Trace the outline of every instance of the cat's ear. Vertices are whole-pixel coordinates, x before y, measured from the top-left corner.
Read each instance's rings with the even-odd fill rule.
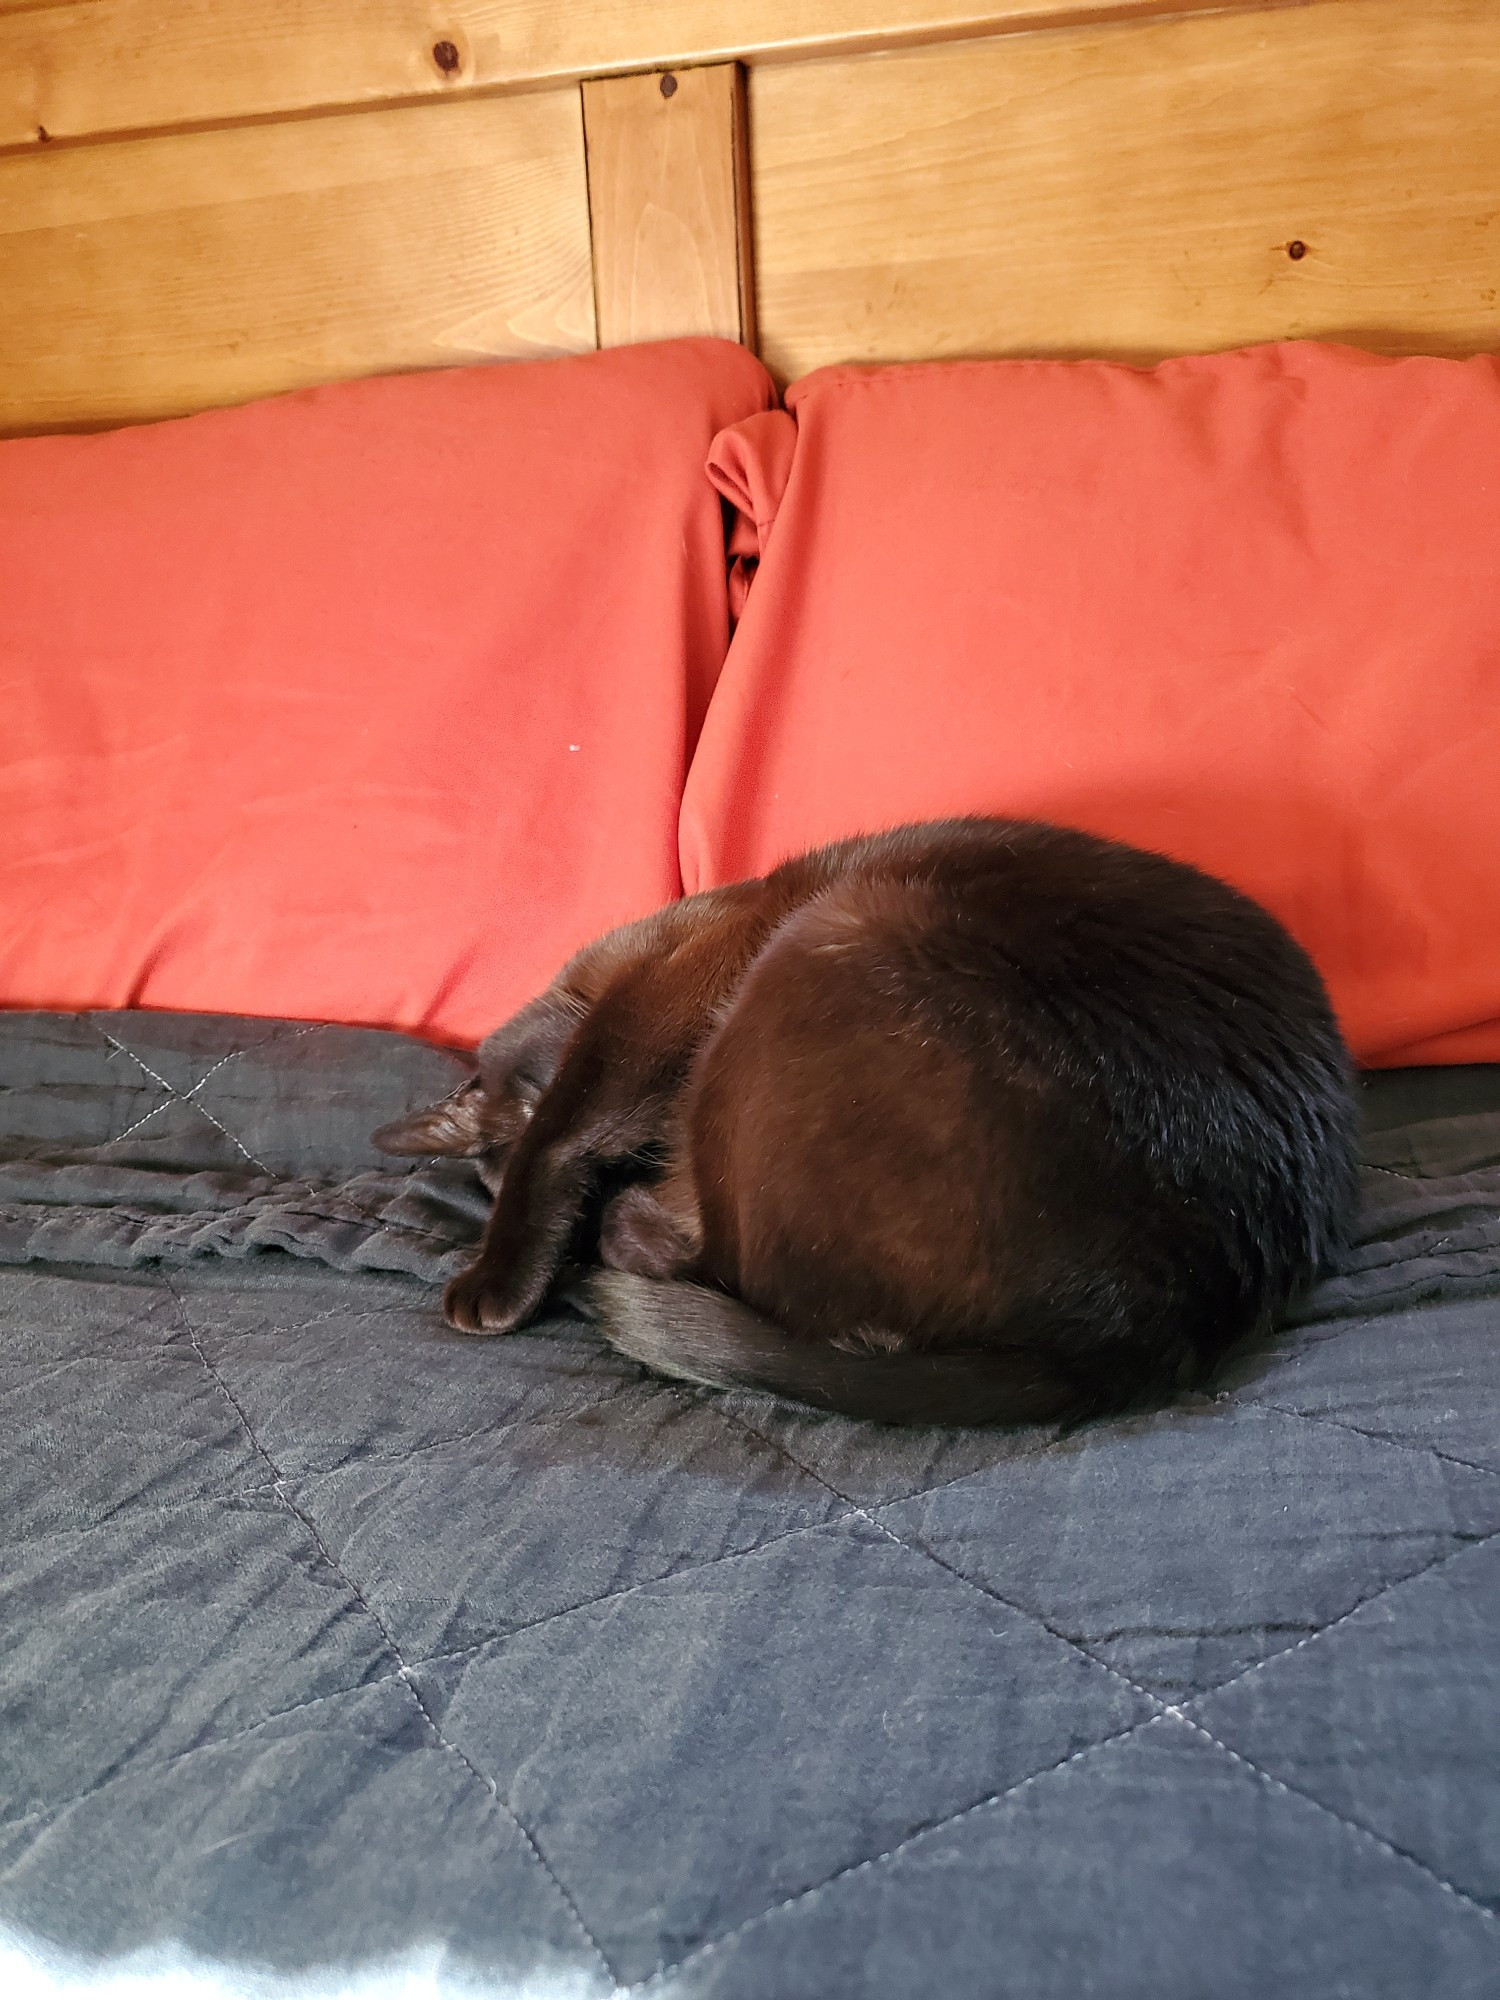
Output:
[[[489,1136],[481,1127],[486,1095],[478,1078],[471,1078],[445,1099],[380,1127],[373,1135],[374,1146],[389,1154],[416,1156],[431,1155],[474,1157],[489,1143]]]

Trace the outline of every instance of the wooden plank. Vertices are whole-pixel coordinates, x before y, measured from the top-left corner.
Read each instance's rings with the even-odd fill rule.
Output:
[[[1114,31],[1096,29],[752,73],[750,98],[761,352],[783,379],[835,360],[1013,354],[1106,355],[1138,360],[1282,337],[1317,335],[1391,351],[1470,352],[1500,344],[1500,11],[1487,0],[1341,0],[1277,17],[1229,15]]]
[[[714,335],[754,343],[747,204],[739,198],[747,183],[743,77],[736,64],[596,81],[583,85],[597,323],[600,346],[693,335]]]
[[[595,344],[579,92],[575,89],[499,101],[464,103],[106,145],[0,160],[0,427],[10,430],[134,421],[338,378],[464,361],[587,350]]]
[[[0,146],[157,130],[489,89],[521,89],[631,71],[895,46],[1080,19],[1125,18],[1229,5],[1322,4],[1322,0],[973,0],[565,0],[191,0],[56,0],[0,14]]]
[[[56,9],[61,0],[0,0],[0,15],[45,9]],[[73,7],[84,5],[95,6],[106,4],[106,0],[68,0]]]

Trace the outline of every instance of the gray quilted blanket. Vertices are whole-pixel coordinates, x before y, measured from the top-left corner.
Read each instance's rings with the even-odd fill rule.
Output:
[[[461,1060],[394,1036],[293,1024],[107,1014],[0,1016],[0,1395],[0,1982],[22,1969],[47,1992],[127,1972],[227,1990],[806,2000],[904,1996],[1211,2000],[1500,1994],[1500,1071],[1391,1074],[1368,1083],[1364,1225],[1349,1261],[1271,1342],[1237,1357],[1213,1396],[1072,1433],[897,1433],[649,1380],[567,1319],[497,1343],[446,1334],[433,1290],[480,1228],[485,1198],[461,1165],[396,1172],[367,1146],[375,1124],[450,1087]]]

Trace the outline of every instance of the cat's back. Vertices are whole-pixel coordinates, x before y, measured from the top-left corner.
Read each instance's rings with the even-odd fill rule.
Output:
[[[1321,980],[1309,956],[1270,913],[1226,883],[1171,858],[1046,823],[975,818],[904,828],[838,849],[846,863],[829,897],[887,962],[889,981],[904,981],[910,996],[950,1000],[954,986],[990,992],[1030,1019],[1038,1036],[1098,1060],[1156,1046],[1164,1060],[1190,1063],[1232,1046],[1238,1063],[1257,1056],[1273,1065],[1305,1052],[1346,1067],[1342,1042]]]
[[[832,884],[797,913],[792,950],[806,957],[805,991],[835,977],[851,1012],[861,1008],[890,1031],[938,1041],[969,1075],[976,1118],[1011,1118],[1018,1088],[1056,1103],[1074,1131],[1094,1130],[1098,1146],[1194,1199],[1250,1203],[1292,1259],[1322,1263],[1349,1222],[1356,1173],[1352,1064],[1314,963],[1272,914],[1227,884],[1167,857],[1040,822],[972,818],[909,827],[833,849]]]

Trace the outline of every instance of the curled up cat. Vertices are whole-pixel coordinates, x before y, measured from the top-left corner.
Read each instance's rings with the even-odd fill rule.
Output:
[[[1199,1384],[1234,1341],[1269,1322],[1336,1256],[1351,1223],[1355,1184],[1353,1068],[1315,966],[1270,914],[1223,883],[1167,858],[1038,822],[964,819],[847,841],[786,862],[765,877],[691,897],[596,941],[478,1051],[478,1074],[449,1098],[375,1134],[387,1152],[472,1156],[495,1201],[476,1259],[445,1291],[448,1321],[468,1333],[502,1335],[527,1325],[551,1294],[582,1307],[613,1346],[662,1374],[709,1386],[742,1385],[881,1422],[962,1424],[1076,1421]]]

